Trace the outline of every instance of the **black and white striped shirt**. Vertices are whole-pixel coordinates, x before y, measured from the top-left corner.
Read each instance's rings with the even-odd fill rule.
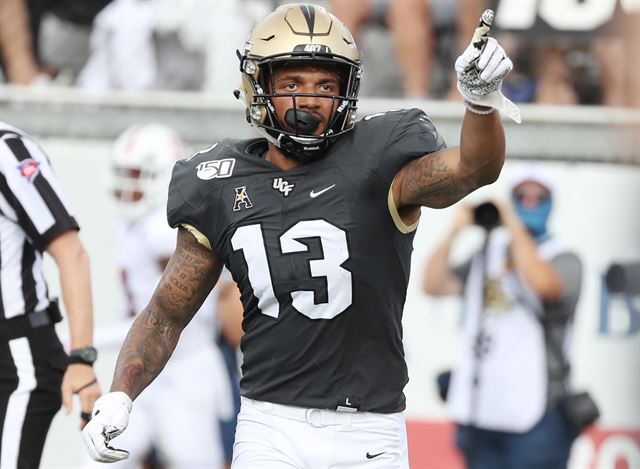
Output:
[[[32,137],[0,120],[0,320],[44,309],[50,304],[42,266],[42,253],[55,238],[67,231],[79,229],[59,186],[46,155]]]

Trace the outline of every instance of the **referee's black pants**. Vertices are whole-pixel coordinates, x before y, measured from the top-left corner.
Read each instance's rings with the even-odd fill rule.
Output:
[[[47,432],[54,416],[61,406],[61,384],[67,361],[67,356],[57,336],[53,324],[30,330],[26,336],[9,340],[0,338],[0,468],[5,469],[30,469],[39,467]]]

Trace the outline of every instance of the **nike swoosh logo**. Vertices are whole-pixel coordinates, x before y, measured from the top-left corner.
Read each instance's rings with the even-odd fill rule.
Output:
[[[313,189],[309,194],[312,199],[313,198],[317,197],[336,186],[334,184],[330,186],[317,192],[316,193]]]
[[[366,458],[368,459],[372,459],[377,457],[385,453],[386,452],[382,452],[375,454],[370,454],[368,451],[366,454]]]

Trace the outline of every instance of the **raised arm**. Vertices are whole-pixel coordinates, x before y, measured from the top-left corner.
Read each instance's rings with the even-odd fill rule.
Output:
[[[395,204],[403,213],[424,206],[435,208],[442,208],[453,204],[477,188],[495,181],[499,175],[504,162],[505,148],[505,140],[503,128],[498,114],[479,115],[466,111],[463,122],[460,147],[453,148],[434,153],[411,161],[401,168],[394,180],[393,187]]]
[[[216,254],[199,243],[194,236],[181,227],[178,231],[176,248],[148,305],[139,315],[133,324],[124,342],[117,361],[111,391],[121,391],[127,394],[131,399],[135,399],[143,389],[151,383],[163,368],[174,350],[182,331],[200,307],[217,281],[223,264]]]
[[[493,19],[493,12],[487,9],[483,14],[470,44],[457,60],[455,66],[458,77],[458,88],[462,95],[467,109],[462,124],[460,147],[436,152],[411,161],[399,170],[393,182],[393,197],[400,214],[405,222],[413,223],[419,215],[419,206],[438,208],[447,207],[481,186],[494,182],[499,175],[505,156],[505,137],[500,117],[496,110],[502,111],[516,122],[520,122],[520,115],[516,106],[503,96],[500,90],[503,77],[514,67],[503,49],[494,39],[487,36]]]

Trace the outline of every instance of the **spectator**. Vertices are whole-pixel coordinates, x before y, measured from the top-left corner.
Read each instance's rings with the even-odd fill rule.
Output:
[[[387,25],[393,38],[395,55],[402,74],[404,93],[408,98],[426,98],[429,94],[429,75],[431,71],[433,56],[433,36],[430,24],[430,10],[425,0],[331,0],[329,9],[338,17],[342,19],[347,27],[352,33],[357,43],[360,39],[362,27],[367,23],[373,21],[381,21]]]
[[[432,0],[331,0],[329,3],[333,12],[339,17],[346,17],[345,22],[354,35],[357,42],[362,42],[362,30],[367,24],[379,23],[387,26],[393,39],[394,53],[400,69],[404,94],[408,98],[422,98],[447,96],[448,99],[459,100],[459,93],[455,87],[456,77],[451,71],[454,59],[467,45],[468,40],[477,25],[477,19],[485,8],[485,2],[480,0],[458,0],[447,2]],[[378,49],[372,47],[370,55],[377,55]]]
[[[94,91],[105,91],[111,89],[144,90],[154,87],[157,79],[157,62],[153,44],[154,12],[154,3],[134,0],[115,0],[96,17],[91,35],[91,54],[78,79],[78,83],[81,87]]]
[[[62,71],[68,71],[70,75],[69,81],[73,81],[87,58],[89,33],[94,17],[112,0],[84,0],[80,2],[72,0],[11,0],[0,2],[0,57],[6,80],[10,83],[26,85],[46,82],[55,77]]]
[[[263,13],[266,5],[256,0],[230,0],[211,2],[168,2],[164,0],[115,0],[97,16],[91,38],[92,49],[90,57],[79,78],[79,83],[83,88],[95,91],[114,89],[138,90],[161,89],[204,90],[213,94],[231,96],[236,78],[236,69],[227,65],[236,59],[235,50],[242,48],[254,17]],[[220,19],[212,28],[211,17]]]
[[[451,230],[426,265],[423,287],[426,293],[434,295],[462,295],[464,308],[463,350],[460,361],[454,371],[448,396],[449,409],[458,426],[456,442],[470,468],[523,467],[566,467],[571,446],[576,433],[559,407],[567,396],[568,368],[564,353],[581,287],[581,263],[576,255],[549,234],[547,222],[553,203],[552,179],[540,166],[525,166],[512,180],[511,203],[495,202],[500,221],[510,236],[509,242],[487,233],[486,247],[456,269],[449,265],[449,252],[459,232],[474,222],[474,212],[467,206],[460,207]]]
[[[19,85],[29,85],[40,76],[41,70],[35,53],[34,38],[30,27],[28,7],[25,0],[15,0],[13,1],[0,1],[0,63],[7,82]]]
[[[543,19],[533,3],[528,6],[537,10],[531,12],[531,24],[524,29],[518,21],[512,22],[513,15],[509,8],[517,8],[517,2],[501,2],[496,13],[496,32],[505,48],[517,64],[518,73],[510,75],[505,81],[505,94],[515,101],[551,105],[576,105],[637,106],[638,81],[634,77],[638,72],[638,54],[632,52],[638,40],[638,21],[640,15],[630,3],[611,10],[597,26],[592,25],[594,18],[586,13],[587,7],[579,7],[580,1],[573,6],[567,5],[552,20],[548,17],[549,11]],[[567,9],[573,9],[573,14],[567,13]]]

